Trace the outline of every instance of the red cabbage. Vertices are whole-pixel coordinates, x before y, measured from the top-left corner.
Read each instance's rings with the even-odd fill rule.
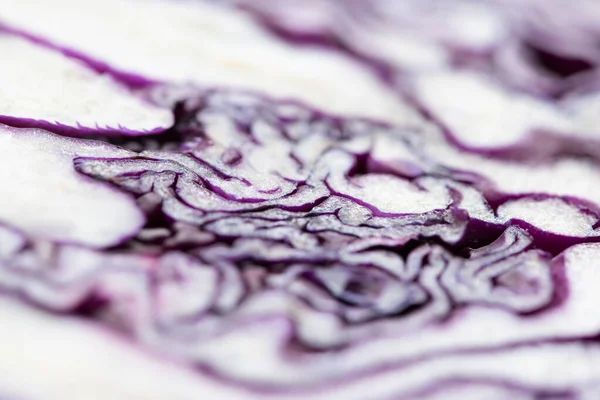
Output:
[[[596,399],[600,394],[600,321],[594,309],[599,302],[600,212],[600,150],[597,129],[600,6],[590,0],[576,0],[567,8],[558,0],[491,0],[487,2],[423,0],[197,1],[186,0],[24,1],[7,0],[0,14],[0,46],[6,59],[0,66],[0,271],[0,399],[427,399]]]
[[[164,131],[172,125],[173,119],[169,110],[160,108],[137,96],[128,88],[115,81],[112,77],[98,73],[79,61],[64,56],[16,34],[8,32],[0,32],[0,49],[3,55],[3,60],[0,71],[2,90],[0,101],[1,105],[0,122],[19,127],[38,127],[69,135],[78,136],[102,133],[138,135]],[[41,97],[39,93],[48,94]]]

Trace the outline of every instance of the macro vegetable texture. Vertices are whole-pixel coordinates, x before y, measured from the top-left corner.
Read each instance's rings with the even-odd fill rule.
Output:
[[[592,0],[492,0],[350,0],[232,0],[228,1],[176,0],[0,0],[0,187],[0,399],[51,400],[207,399],[486,400],[596,399],[600,397],[600,169],[600,4]]]

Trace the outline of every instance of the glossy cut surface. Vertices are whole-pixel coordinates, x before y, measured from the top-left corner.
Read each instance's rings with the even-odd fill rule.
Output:
[[[600,6],[591,0],[577,0],[567,8],[558,0],[491,0],[487,2],[419,0],[201,1],[174,0],[76,1],[0,0],[0,124],[0,399],[180,399],[367,400],[596,399],[600,392],[600,317],[596,316],[600,295],[600,143],[598,139]]]

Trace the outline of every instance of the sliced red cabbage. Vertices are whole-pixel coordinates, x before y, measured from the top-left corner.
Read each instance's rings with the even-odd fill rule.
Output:
[[[499,7],[482,6],[468,1],[441,2],[437,1],[405,1],[401,3],[390,1],[353,1],[342,3],[328,0],[312,1],[309,6],[283,1],[261,1],[235,0],[236,4],[256,15],[270,27],[278,33],[299,41],[306,40],[320,41],[324,43],[339,41],[359,55],[381,60],[398,69],[419,72],[444,68],[450,65],[455,52],[486,53],[498,46],[507,35],[507,21],[497,12]]]
[[[450,391],[450,397],[441,396],[432,398],[455,398],[452,392],[458,389],[463,389],[463,395],[475,399],[482,394],[497,394],[499,399],[508,398],[503,396],[517,395],[516,398],[533,399],[543,396],[559,398],[581,398],[576,396],[586,393],[586,389],[595,385],[598,378],[598,371],[593,361],[598,351],[596,346],[583,346],[564,344],[537,344],[529,346],[454,355],[442,355],[432,360],[411,364],[403,368],[383,368],[375,373],[357,377],[328,391],[323,391],[326,395],[353,399],[370,398],[397,398],[420,399],[425,397],[440,386]],[[313,398],[328,398],[323,395],[317,395]],[[569,366],[566,373],[564,366]]]
[[[369,68],[359,65],[343,54],[325,49],[293,47],[273,37],[243,13],[207,2],[152,0],[142,8],[136,0],[120,1],[92,1],[85,5],[69,0],[50,5],[43,1],[20,2],[9,0],[0,21],[58,46],[80,54],[83,59],[108,64],[109,70],[136,75],[150,81],[191,82],[207,87],[221,86],[241,88],[261,92],[275,97],[296,99],[337,114],[359,116],[402,123],[415,121],[417,115],[400,100],[398,96],[380,83]],[[269,60],[269,69],[265,68],[265,60]],[[338,96],[343,92],[348,92],[347,96]]]
[[[596,225],[598,221],[598,216],[587,210],[559,199],[555,198],[550,198],[537,200],[529,198],[520,198],[522,199],[510,200],[502,204],[497,211],[499,220],[519,219],[527,222],[542,231],[561,235],[579,237],[598,236]]]
[[[599,177],[595,119],[598,28],[593,4],[580,17],[578,0],[562,14],[559,1],[404,1],[222,2],[152,1],[39,2],[10,0],[0,19],[11,27],[0,41],[15,57],[4,64],[7,86],[15,89],[7,114],[15,125],[27,122],[15,107],[29,107],[33,92],[40,103],[35,115],[63,114],[70,118],[45,127],[80,139],[67,138],[41,130],[0,127],[0,180],[6,192],[0,201],[0,354],[0,397],[84,399],[222,398],[227,399],[595,399],[598,394],[597,341],[600,325],[594,308],[598,300],[598,224],[600,197],[592,185]],[[38,95],[38,86],[51,93],[55,84],[71,87],[72,74],[86,78],[73,109],[65,111],[55,97]],[[24,59],[39,59],[51,66],[21,87],[8,77],[38,68],[16,68]],[[89,110],[96,118],[127,122],[117,131],[91,126]],[[143,114],[121,107],[120,98],[136,103]]]
[[[595,93],[574,93],[557,102],[553,102],[503,87],[489,79],[475,74],[446,72],[432,75],[427,73],[415,79],[414,94],[416,100],[434,119],[440,123],[451,140],[460,147],[490,155],[511,159],[532,160],[562,155],[582,154],[597,158],[599,153],[596,138],[596,111],[598,107],[598,99]]]
[[[33,237],[54,241],[75,243],[95,247],[104,247],[117,244],[136,234],[146,219],[131,197],[108,186],[82,177],[73,169],[73,159],[79,156],[99,156],[120,157],[131,155],[129,151],[103,143],[65,138],[40,130],[16,129],[0,125],[0,157],[2,164],[0,171],[0,183],[7,194],[0,197],[0,220],[22,230]]]
[[[508,91],[484,78],[473,74],[461,73],[441,73],[433,75],[423,75],[417,78],[415,86],[416,97],[426,110],[441,121],[448,131],[460,144],[472,148],[508,147],[525,140],[535,131],[568,132],[577,131],[577,127],[559,108],[526,95]]]
[[[92,315],[110,326],[129,332],[149,345],[193,362],[207,363],[224,375],[234,378],[272,384],[276,372],[279,388],[325,382],[372,367],[374,363],[408,359],[434,350],[468,349],[495,346],[525,339],[537,340],[587,332],[587,321],[571,320],[563,330],[555,331],[552,318],[577,317],[577,307],[591,303],[579,296],[594,296],[593,270],[579,264],[579,259],[566,258],[565,268],[575,268],[567,273],[569,297],[559,304],[535,317],[523,319],[508,312],[534,312],[547,307],[555,291],[545,259],[538,251],[526,251],[532,241],[520,230],[510,230],[496,243],[475,252],[469,260],[457,259],[440,248],[419,248],[410,254],[404,267],[401,259],[396,271],[378,270],[368,265],[376,260],[375,254],[361,258],[344,257],[345,263],[337,267],[317,264],[305,273],[300,260],[310,261],[310,256],[301,257],[297,266],[284,271],[288,278],[277,278],[278,272],[262,269],[263,274],[273,274],[273,278],[262,283],[227,266],[232,262],[244,262],[251,255],[235,259],[232,252],[198,254],[211,263],[205,267],[190,257],[174,253],[157,256],[106,254],[64,246],[49,252],[40,246],[33,248],[17,242],[4,251],[2,285],[7,289],[18,292],[37,303],[60,310],[76,310],[91,307]],[[281,350],[296,323],[298,339],[306,346],[337,346],[348,341],[357,343],[332,359],[325,355],[305,353],[292,364],[279,359]],[[266,364],[228,363],[226,355],[232,351],[252,357],[259,353]],[[450,319],[445,327],[427,326],[431,321],[452,314],[448,294],[454,303],[470,305]],[[347,310],[330,308],[334,304],[327,296],[349,306]],[[226,319],[213,312],[228,303]],[[492,330],[495,334],[476,336],[478,329]],[[347,368],[331,368],[330,362],[338,364],[342,359]],[[230,291],[235,287],[253,288],[250,292]],[[286,316],[292,306],[296,309],[292,321]],[[187,294],[199,291],[205,295],[191,298]],[[55,266],[45,272],[43,266],[50,261]],[[298,284],[303,281],[310,285],[303,292]],[[309,307],[294,299],[306,297]],[[378,323],[364,323],[374,318],[384,318]],[[572,274],[591,274],[576,280]],[[251,257],[260,264],[259,253],[254,253]],[[260,341],[247,347],[249,338]],[[336,324],[333,315],[342,319]],[[247,284],[240,287],[240,278]]]
[[[223,399],[255,399],[260,397],[216,382],[207,375],[203,378],[196,373],[137,349],[110,333],[68,317],[61,317],[36,310],[3,297],[0,315],[4,327],[0,346],[5,356],[0,364],[0,383],[10,393],[18,393],[17,399],[76,398],[97,399],[124,399],[133,396],[144,399],[163,398],[194,399],[198,396],[217,396]]]
[[[518,399],[534,398],[539,391],[560,396],[568,393],[587,392],[597,378],[597,372],[589,360],[595,353],[592,348],[584,349],[559,344],[510,349],[479,354],[442,357],[438,360],[415,365],[402,373],[404,379],[397,379],[398,370],[385,371],[360,379],[355,379],[330,390],[318,390],[311,392],[259,393],[233,388],[212,380],[209,375],[189,371],[169,362],[160,361],[150,354],[144,354],[112,336],[72,319],[60,318],[27,308],[11,300],[2,299],[2,318],[6,321],[2,343],[5,355],[15,354],[15,361],[2,368],[2,383],[8,390],[20,393],[21,398],[35,398],[81,396],[91,399],[100,399],[105,397],[122,398],[130,393],[142,398],[173,396],[183,399],[192,399],[199,394],[228,399],[248,399],[263,398],[296,399],[311,397],[317,399],[339,396],[352,399],[364,398],[366,387],[379,398],[395,397],[429,399],[437,386],[428,386],[433,382],[441,383],[451,398],[457,392],[472,394],[505,394],[518,395]],[[59,365],[42,363],[37,356],[41,351],[54,361],[53,354],[61,361]],[[544,374],[533,374],[534,371],[554,372],[551,380],[543,379]],[[518,365],[527,366],[531,374],[521,374],[522,370]],[[24,354],[20,349],[24,340],[29,346]],[[517,378],[512,384],[502,383],[512,378]],[[73,375],[78,377],[76,385],[72,380]],[[580,365],[582,369],[573,370],[574,365]],[[565,371],[564,364],[572,367]],[[434,396],[430,398],[449,398]]]
[[[526,197],[502,202],[494,214],[485,197],[495,193],[474,178],[470,184],[453,171],[433,162],[442,150],[451,155],[448,144],[429,134],[418,139],[417,133],[365,123],[340,123],[306,109],[281,110],[268,100],[246,97],[242,106],[239,97],[214,93],[185,102],[175,129],[179,136],[156,140],[149,150],[109,157],[83,155],[75,160],[77,170],[133,193],[147,214],[161,217],[115,253],[93,252],[61,247],[48,254],[61,254],[60,258],[43,258],[48,250],[15,244],[0,282],[7,290],[16,291],[34,303],[60,311],[81,313],[189,364],[209,368],[224,377],[250,387],[269,387],[280,397],[292,390],[314,398],[344,396],[360,399],[367,395],[357,387],[376,383],[378,396],[409,396],[431,388],[432,382],[453,379],[443,368],[435,375],[421,375],[420,364],[448,354],[472,353],[535,342],[574,339],[594,334],[600,327],[595,319],[584,318],[595,295],[595,273],[588,263],[592,256],[574,260],[571,252],[549,264],[548,256],[537,248],[539,239],[514,226],[520,220],[554,235],[584,237],[593,235],[594,214],[562,199]],[[462,239],[478,240],[478,233],[465,225],[466,213],[496,226],[510,225],[496,242],[471,252],[468,258],[456,247],[457,255],[437,244],[421,242],[426,236],[451,248]],[[280,170],[245,162],[244,155],[274,147]],[[415,379],[385,384],[387,373],[370,375],[382,365],[397,365]],[[381,181],[404,196],[372,197],[360,189]],[[55,262],[54,273],[32,280],[23,270]],[[497,380],[508,379],[527,393],[539,393],[538,383],[522,382],[499,371]],[[541,210],[570,214],[555,222],[540,218]],[[222,161],[236,144],[242,144],[236,162]],[[555,393],[581,385],[576,383],[551,386]],[[192,250],[190,255],[164,251],[171,246]],[[303,148],[306,138],[324,145]],[[484,386],[491,372],[473,380]],[[79,274],[58,273],[76,267]],[[466,356],[464,371],[469,371],[471,360]],[[490,165],[506,165],[490,159]]]
[[[148,134],[166,130],[173,124],[172,111],[154,106],[136,96],[109,76],[96,73],[80,61],[72,59],[12,34],[2,33],[0,37],[0,50],[3,55],[3,61],[0,66],[0,82],[2,89],[0,96],[0,122],[23,127],[40,127],[76,136],[97,133],[122,133],[130,135]]]
[[[208,335],[211,339],[208,343],[215,344],[214,340],[220,340],[216,332],[222,329],[218,319],[212,316],[208,304],[223,305],[233,314],[228,318],[232,328],[236,325],[231,320],[248,321],[253,330],[252,320],[261,321],[272,313],[280,314],[275,321],[285,318],[290,306],[295,303],[298,332],[302,335],[298,339],[305,342],[307,346],[338,346],[348,341],[353,342],[372,335],[372,331],[379,331],[379,335],[391,331],[408,332],[430,321],[441,318],[446,318],[451,311],[451,307],[442,291],[437,287],[439,279],[450,290],[454,302],[465,303],[484,301],[488,306],[506,308],[521,312],[533,312],[544,306],[548,302],[552,287],[548,280],[547,270],[543,267],[544,259],[535,253],[527,253],[510,260],[499,262],[508,255],[501,245],[494,245],[488,250],[480,251],[488,260],[483,263],[491,263],[490,275],[473,287],[473,277],[464,276],[458,281],[451,279],[457,272],[453,269],[462,264],[463,269],[472,264],[475,272],[479,263],[476,259],[464,265],[460,260],[452,261],[453,257],[440,248],[431,248],[423,247],[425,254],[420,250],[411,253],[406,261],[407,271],[403,272],[405,263],[394,254],[394,248],[405,243],[412,237],[390,231],[386,235],[388,239],[375,241],[365,235],[363,240],[367,246],[390,246],[388,252],[376,248],[372,253],[367,251],[369,247],[353,250],[341,251],[351,243],[356,248],[355,235],[363,236],[360,231],[375,232],[378,226],[382,228],[393,226],[395,219],[384,215],[376,217],[369,223],[373,228],[365,227],[365,218],[369,219],[370,212],[367,208],[355,215],[361,206],[348,199],[342,200],[337,205],[322,203],[320,207],[310,206],[314,213],[307,213],[308,210],[289,210],[283,213],[265,213],[264,218],[259,209],[244,220],[240,217],[228,219],[222,217],[213,223],[207,218],[206,229],[222,237],[246,237],[278,241],[285,240],[296,252],[294,261],[300,266],[313,258],[316,262],[329,261],[342,261],[337,270],[325,266],[328,270],[311,275],[303,272],[301,268],[294,268],[301,273],[294,275],[306,284],[319,284],[311,289],[310,285],[303,292],[297,282],[287,290],[288,285],[297,281],[296,278],[278,283],[268,283],[275,288],[259,291],[250,297],[236,310],[236,306],[243,298],[240,292],[224,292],[225,300],[217,300],[211,292],[204,290],[208,297],[202,299],[196,297],[192,303],[186,301],[186,286],[168,284],[162,289],[148,291],[146,274],[154,275],[154,270],[163,272],[149,280],[168,281],[173,274],[166,269],[173,258],[169,256],[159,257],[135,256],[131,258],[108,257],[100,253],[93,253],[64,249],[60,249],[61,258],[53,258],[53,253],[38,246],[34,253],[27,253],[29,246],[21,247],[26,253],[15,255],[11,251],[5,263],[10,266],[3,280],[4,286],[8,289],[17,291],[39,304],[61,310],[76,310],[86,305],[88,297],[104,299],[93,315],[111,326],[130,332],[150,346],[167,349],[179,357],[193,357],[196,362],[207,363],[228,376],[265,382],[275,369],[280,371],[280,385],[307,383],[316,378],[320,381],[326,377],[337,379],[351,372],[337,368],[326,374],[316,367],[310,374],[301,366],[305,363],[299,363],[294,367],[286,365],[286,371],[283,376],[283,367],[278,361],[277,352],[273,353],[273,364],[265,364],[262,368],[255,367],[249,376],[244,363],[233,369],[229,365],[225,370],[221,362],[227,357],[215,350],[220,348],[239,349],[232,340],[238,337],[248,337],[245,329],[240,331],[234,330],[223,338],[228,340],[229,346],[211,346],[207,349],[194,345],[194,351],[189,347],[192,339]],[[113,157],[101,161],[96,154],[81,154],[91,158],[79,158],[77,164],[78,170],[111,180],[121,176],[129,180],[120,178],[113,181],[124,188],[142,194],[156,186],[158,181],[140,186],[132,186],[128,184],[135,176],[128,172],[124,175],[119,163],[125,162]],[[221,269],[233,262],[242,262],[251,258],[259,265],[265,262],[270,263],[277,260],[269,256],[263,259],[260,251],[249,249],[236,259],[230,261],[230,257],[236,253],[226,249],[222,254],[201,252],[197,255],[208,260],[211,265],[222,265]],[[79,274],[54,277],[41,275],[39,280],[32,280],[22,273],[23,268],[31,269],[49,262],[43,260],[68,260],[62,267],[56,266],[54,276],[66,268],[78,268]],[[361,352],[362,346],[358,346],[346,356],[351,360],[347,365],[357,369],[370,368],[370,363],[382,361],[378,352],[369,353],[377,358],[360,357],[364,360],[358,363],[354,361],[353,354]],[[133,165],[139,164],[146,165],[162,154],[172,160],[183,159],[171,152],[163,150],[152,153],[152,158],[146,161],[139,157],[127,157]],[[489,283],[486,279],[496,279],[511,290],[516,290],[514,299],[502,293],[507,290],[502,286],[497,294],[491,295]],[[406,215],[405,223],[415,225],[415,232],[427,235],[428,231],[425,226],[419,227],[418,221],[429,218],[426,213],[423,217]],[[251,279],[251,275],[240,277],[239,273],[229,274],[226,288],[240,287],[239,279]],[[322,217],[327,217],[327,212],[337,211],[345,208],[349,209],[338,217],[340,223],[325,222]],[[344,321],[363,324],[368,321],[382,318],[380,322],[348,329],[347,334],[340,324]],[[330,229],[336,225],[339,237],[317,236],[315,241],[311,236]],[[512,242],[521,243],[524,234],[517,232],[508,235],[506,240],[510,248]],[[197,324],[189,324],[186,320],[179,317],[191,314],[199,316],[206,313],[206,318],[199,319]],[[358,273],[356,267],[382,264],[383,269],[374,269],[370,272]],[[181,172],[185,173],[185,166],[171,160],[172,164],[170,170],[174,173]],[[159,318],[169,333],[154,330],[155,318]],[[405,313],[409,313],[397,323],[386,317]],[[302,220],[308,222],[307,228],[312,234],[301,233],[298,229],[302,227]],[[404,283],[398,278],[410,279],[419,276],[418,284]],[[307,297],[310,307],[302,306],[295,297]],[[168,188],[174,183],[168,183],[162,189],[167,199],[172,195]],[[419,272],[423,267],[423,263],[432,263],[433,268],[427,269],[423,275]],[[247,283],[261,288],[260,279],[253,278]],[[259,347],[264,357],[275,349]],[[436,218],[442,225],[453,221],[444,222],[444,216],[438,212]],[[497,311],[486,307],[480,312],[496,315]],[[390,260],[398,260],[396,269],[389,270]],[[225,230],[212,227],[216,223],[223,224],[227,223]],[[348,309],[338,308],[337,302],[351,305]],[[460,282],[466,279],[472,283],[462,288]],[[266,342],[271,344],[280,343],[284,339],[270,340]],[[192,276],[184,272],[188,282],[192,284]],[[284,253],[279,255],[289,259],[293,253]],[[532,293],[528,287],[530,279],[535,290]],[[513,253],[522,251],[524,245],[519,245]],[[321,221],[322,227],[316,229],[315,221]],[[401,140],[391,142],[401,146],[405,146]],[[522,293],[518,292],[523,283],[526,290]],[[191,183],[181,180],[182,188]],[[288,223],[290,216],[299,222]],[[489,253],[500,252],[499,256],[485,255]],[[353,289],[355,284],[366,285],[366,286]],[[281,332],[270,327],[267,332]],[[336,171],[335,164],[326,170]],[[174,263],[184,266],[183,259]],[[325,259],[325,248],[331,254]],[[407,354],[396,354],[400,358],[405,358]],[[191,261],[191,268],[196,269],[195,262]],[[320,337],[319,331],[325,333],[325,337]],[[348,156],[355,157],[352,152],[347,152]],[[539,267],[529,267],[529,262]],[[325,131],[325,135],[332,135],[330,131]],[[348,140],[348,144],[352,143],[352,135]],[[215,182],[223,178],[217,175]],[[115,264],[115,269],[106,267]],[[155,294],[159,303],[154,303]],[[186,337],[185,343],[178,341]],[[340,240],[345,235],[349,235],[346,239]],[[175,261],[180,256],[173,255]],[[353,148],[346,145],[347,151]],[[336,322],[335,316],[342,319]],[[433,229],[438,234],[442,231]],[[232,272],[237,270],[227,267]],[[225,200],[234,204],[233,200]],[[448,205],[444,201],[443,208]],[[152,293],[149,298],[146,293]],[[574,329],[574,324],[568,324]],[[197,219],[196,224],[202,223]],[[292,232],[299,232],[298,236]]]
[[[358,203],[386,214],[416,214],[448,207],[451,202],[450,196],[446,188],[439,181],[432,179],[424,179],[411,181],[388,174],[372,173],[350,178],[348,176],[351,169],[356,162],[349,155],[337,152],[332,152],[327,155],[330,166],[330,170],[326,182],[328,187],[335,193],[344,197],[355,199]]]
[[[534,155],[531,162],[514,160],[496,160],[479,154],[467,153],[447,144],[443,140],[433,138],[426,142],[427,152],[432,159],[439,160],[440,164],[453,169],[455,177],[461,176],[475,182],[488,198],[495,199],[502,195],[539,194],[577,198],[594,206],[600,203],[600,197],[587,182],[592,182],[597,179],[598,169],[594,160],[582,157],[557,157],[545,160],[540,162]]]
[[[314,42],[331,46],[342,45],[358,58],[367,58],[383,64],[388,68],[419,75],[426,71],[457,69],[482,72],[504,82],[510,86],[531,94],[545,96],[560,96],[572,89],[583,78],[596,73],[599,56],[596,42],[599,35],[595,20],[600,13],[597,3],[583,0],[567,10],[560,1],[546,2],[537,0],[521,2],[507,1],[490,1],[480,4],[470,1],[441,2],[436,0],[403,1],[377,0],[341,2],[323,0],[297,4],[283,1],[257,1],[235,0],[236,4],[253,14],[277,34],[295,42]]]

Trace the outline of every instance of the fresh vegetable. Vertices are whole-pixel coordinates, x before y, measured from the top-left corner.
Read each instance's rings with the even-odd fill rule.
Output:
[[[0,96],[1,107],[0,122],[19,127],[38,127],[67,135],[78,136],[97,134],[124,134],[133,135],[150,134],[163,131],[172,126],[173,118],[169,110],[159,108],[133,95],[128,88],[118,83],[110,76],[99,74],[77,60],[65,57],[60,53],[53,51],[13,33],[0,31],[0,50],[3,55],[3,61],[0,66],[0,82],[2,89]]]
[[[600,202],[600,157],[597,121],[600,4],[578,0],[566,11],[559,1],[355,1],[313,0],[302,2],[236,0],[228,2],[149,0],[70,1],[6,0],[0,14],[0,45],[7,60],[0,65],[0,256],[0,398],[17,399],[427,399],[595,399],[600,392],[599,316]]]

